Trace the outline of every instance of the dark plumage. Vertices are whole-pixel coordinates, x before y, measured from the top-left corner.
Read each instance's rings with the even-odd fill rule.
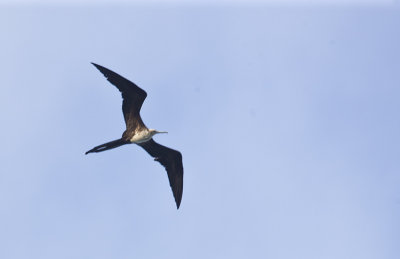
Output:
[[[161,145],[155,142],[152,138],[156,133],[164,133],[152,129],[148,129],[143,122],[140,115],[140,110],[147,95],[145,91],[132,82],[112,71],[102,66],[92,63],[107,79],[112,84],[118,88],[122,95],[123,100],[122,109],[126,125],[126,129],[123,133],[121,138],[95,147],[84,154],[100,152],[118,147],[122,145],[134,143],[137,144],[147,151],[154,159],[164,166],[167,172],[171,188],[176,202],[177,208],[179,208],[181,202],[183,189],[183,171],[182,156],[180,152]]]

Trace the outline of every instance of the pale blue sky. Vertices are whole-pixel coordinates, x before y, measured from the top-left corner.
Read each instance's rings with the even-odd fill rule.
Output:
[[[324,5],[353,5],[358,6],[367,5],[371,5],[375,6],[380,5],[391,5],[398,2],[398,0],[0,0],[0,3],[15,4],[61,4],[88,5],[109,4],[113,5],[118,4],[180,4],[191,5],[189,4],[199,5],[210,4],[217,5],[221,4],[225,5],[240,4],[269,4],[280,5],[284,4],[295,5],[307,5],[311,4]]]
[[[400,164],[399,160],[400,104],[400,11],[399,7],[331,6],[193,6],[175,4],[171,5],[37,7],[33,5],[0,7],[1,131],[3,137],[0,158],[0,258],[269,258],[396,259],[400,253]],[[147,91],[148,97],[143,106],[142,115],[148,127],[169,131],[168,135],[155,136],[156,141],[182,151],[185,171],[184,190],[181,208],[177,211],[164,169],[140,148],[133,145],[85,157],[84,152],[96,145],[118,138],[124,130],[120,94],[89,62],[95,62],[111,69],[130,79]]]

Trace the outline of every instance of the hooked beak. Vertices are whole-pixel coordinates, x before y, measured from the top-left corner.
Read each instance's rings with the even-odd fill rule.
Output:
[[[163,131],[156,131],[157,135],[159,133],[167,133],[169,132]]]

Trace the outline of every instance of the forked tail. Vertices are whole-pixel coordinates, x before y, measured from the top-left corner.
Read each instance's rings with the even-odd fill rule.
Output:
[[[95,147],[85,153],[86,156],[88,153],[99,152],[105,151],[111,149],[118,147],[122,145],[130,143],[129,141],[123,139],[120,139],[116,140],[109,142],[106,143]]]

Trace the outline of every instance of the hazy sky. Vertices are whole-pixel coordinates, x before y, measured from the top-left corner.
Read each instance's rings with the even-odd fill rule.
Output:
[[[355,6],[372,5],[374,6],[379,5],[390,5],[400,2],[397,0],[0,0],[0,3],[23,4],[35,4],[40,3],[61,4],[77,4],[81,5],[94,4],[105,4],[103,3],[112,4],[120,3],[127,4],[133,4],[137,3],[142,4],[158,4],[162,3],[169,4],[202,4],[200,5],[209,4],[215,5],[222,4],[246,4],[250,3],[261,4],[276,4],[280,5],[284,4],[295,5],[307,5],[311,4],[324,5],[357,5]]]
[[[66,7],[28,5],[0,7],[0,52],[1,86],[0,105],[2,146],[0,157],[0,258],[97,258],[268,258],[397,259],[400,252],[400,149],[400,87],[400,9],[395,6],[380,7],[356,6],[220,6],[150,5]],[[139,147],[132,145],[97,154],[83,155],[92,147],[120,137],[124,129],[120,94],[89,62],[95,62],[111,69],[130,79],[147,91],[148,95],[142,109],[142,116],[147,126],[170,133],[154,137],[158,142],[181,151],[185,168],[184,189],[181,208],[177,211],[164,169]]]

